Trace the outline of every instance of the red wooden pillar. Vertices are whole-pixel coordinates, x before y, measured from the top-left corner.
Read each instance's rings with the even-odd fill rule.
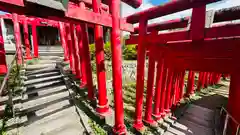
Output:
[[[85,69],[86,65],[86,61],[84,55],[85,51],[84,53],[83,40],[83,34],[81,25],[77,25],[76,28],[76,32],[78,39],[78,47],[79,51],[77,52],[80,54],[78,54],[80,58],[80,72],[81,70],[80,78],[81,82],[80,87],[85,87],[87,83],[86,68]]]
[[[215,85],[216,83],[216,79],[217,73],[213,73],[212,78],[212,85]]]
[[[153,115],[158,121],[161,117],[160,110],[161,97],[161,95],[162,87],[161,89],[163,78],[163,69],[164,65],[163,63],[163,59],[161,56],[158,61],[157,70],[156,84],[155,95],[155,99],[154,110]]]
[[[26,16],[23,23],[24,35],[24,39],[26,51],[26,59],[32,59],[31,55],[30,44],[29,40],[28,25],[28,24]]]
[[[15,13],[12,14],[12,15],[14,27],[14,34],[16,43],[17,59],[18,64],[22,64],[22,49],[21,44],[20,29],[18,19],[18,15]]]
[[[220,75],[221,78],[221,74],[215,73],[214,74],[213,79],[213,83],[214,85],[218,83],[218,80],[217,80]]]
[[[218,80],[218,77],[221,78],[221,74],[216,73],[215,76],[214,84],[216,84],[221,80]]]
[[[201,88],[205,88],[206,78],[207,72],[203,72],[202,82],[201,87]]]
[[[167,87],[166,88],[167,84],[168,72],[168,70],[164,65],[163,75],[163,79],[161,89],[161,96],[160,111],[161,117],[164,117],[166,113],[165,113],[164,109],[166,97]]]
[[[217,78],[216,83],[220,83],[219,82],[221,79],[221,74],[217,74]]]
[[[76,29],[77,29],[79,49],[80,62],[81,70],[81,86],[79,87],[84,87],[87,83],[89,86],[87,87],[93,87],[92,76],[92,72],[91,67],[89,70],[88,67],[85,65],[91,65],[91,61],[89,49],[88,32],[87,25],[85,24],[82,24],[78,25]],[[85,4],[84,2],[80,2],[80,8],[85,9]],[[91,91],[93,98],[93,88],[91,88],[91,90],[89,92]],[[90,81],[90,85],[88,84]]]
[[[191,95],[192,94],[194,94],[194,87],[195,73],[193,71],[189,71],[188,78],[187,91],[186,95],[187,97]]]
[[[153,101],[152,103],[153,95],[154,82],[155,72],[155,61],[154,57],[155,53],[155,49],[154,46],[151,46],[149,53],[149,60],[148,58],[149,62],[148,73],[147,88],[146,103],[146,107],[144,121],[145,122],[151,125],[156,126],[157,124],[152,118],[152,105]]]
[[[209,84],[212,85],[212,81],[213,73],[211,71],[209,74]]]
[[[184,93],[184,89],[185,83],[184,85],[185,81],[185,71],[182,71],[180,74],[180,80],[179,84],[180,90],[179,95],[180,93],[179,98],[180,99],[183,97]]]
[[[175,94],[177,86],[176,87],[177,83],[177,73],[175,69],[173,73],[172,86],[170,94],[169,107],[170,110],[173,104],[175,104],[174,100],[175,96]]]
[[[97,73],[98,91],[99,91],[98,98],[98,103],[97,108],[96,110],[99,114],[104,116],[109,114],[109,109],[107,96],[106,83],[106,73],[104,61],[104,47],[103,34],[103,30],[102,26],[98,25],[95,25],[94,31],[95,37],[95,43],[96,53],[95,51],[96,57],[96,63]],[[99,7],[100,3],[98,3],[98,0],[93,0],[93,11],[97,13],[99,13]]]
[[[137,62],[137,73],[136,90],[136,102],[135,119],[133,127],[138,130],[142,130],[143,129],[142,116],[142,108],[143,100],[144,82],[144,74],[146,51],[144,40],[146,34],[147,28],[147,22],[145,19],[141,19],[143,20],[140,20],[139,29],[139,38],[138,45]]]
[[[171,103],[170,99],[171,101],[170,97],[171,99],[171,93],[173,84],[172,81],[173,83],[173,78],[174,72],[172,68],[169,68],[169,70],[167,80],[167,81],[166,96],[164,108],[166,113],[169,113],[170,111],[170,101]]]
[[[182,74],[184,74],[180,71],[179,70],[178,81],[178,95],[177,102],[180,102],[181,99],[183,94],[182,93],[182,85],[183,87],[181,80],[182,82]]]
[[[88,99],[91,100],[95,100],[94,94],[94,90],[92,76],[91,61],[89,47],[89,41],[87,25],[85,24],[81,24],[80,27],[81,25],[82,39],[82,48],[83,52],[81,65],[82,63],[85,67],[83,68],[86,70],[81,70],[82,72],[82,76],[85,76],[86,78],[86,82],[88,90]],[[81,7],[84,8],[85,6],[83,2],[81,2]],[[83,82],[82,82],[84,85],[84,80],[82,79]],[[81,51],[81,48],[80,49]]]
[[[111,45],[112,57],[112,64],[113,70],[112,68],[113,76],[113,84],[114,94],[115,118],[115,124],[113,130],[114,133],[117,134],[126,134],[126,128],[124,124],[124,113],[123,109],[122,90],[122,47],[120,39],[120,20],[119,22],[120,14],[120,0],[111,0],[110,6],[111,4],[112,22],[111,41],[112,41]]]
[[[230,75],[228,74],[223,74],[224,79],[228,78]]]
[[[66,31],[67,43],[69,50],[69,56],[70,64],[70,68],[73,74],[77,74],[76,73],[74,62],[73,49],[72,39],[71,34],[71,30],[69,25],[66,25]]]
[[[92,69],[90,68],[91,66],[91,60],[90,56],[88,34],[87,25],[85,24],[81,24],[82,33],[83,37],[83,52],[84,50],[83,57],[83,62],[80,64],[83,64],[84,62],[85,67],[84,67],[85,69],[82,73],[82,82],[84,85],[84,76],[86,76],[86,82],[88,90],[88,99],[91,100],[95,100],[94,94],[94,90],[92,76]]]
[[[174,69],[172,81],[172,85],[171,88],[172,86],[170,93],[169,104],[169,108],[171,108],[173,104],[174,96],[175,96],[174,93],[175,95],[176,81],[177,77],[177,73]]]
[[[72,44],[71,42],[72,46],[72,51],[73,51],[72,53],[74,61],[74,67],[76,75],[76,78],[79,79],[80,79],[80,60],[78,54],[79,54],[78,49],[79,51],[78,46],[78,42],[75,32],[75,25],[71,23],[70,25]]]
[[[66,33],[65,29],[64,24],[63,22],[59,22],[59,24],[60,38],[61,42],[64,53],[64,61],[68,61],[69,60],[68,56],[69,57],[67,44],[66,43]]]
[[[231,73],[231,77],[230,86],[228,102],[227,108],[229,113],[230,113],[235,120],[239,122],[240,120],[240,103],[239,105],[240,99],[240,82],[239,84],[240,80],[240,73],[239,69],[237,69]],[[237,128],[237,124],[232,121],[231,120],[230,118],[230,125],[233,132],[232,131],[231,135],[235,135],[236,133]]]
[[[205,78],[205,82],[204,86],[206,89],[209,85],[209,72],[206,72]]]
[[[180,72],[177,72],[176,79],[174,87],[173,100],[173,104],[176,105],[177,105],[177,103],[179,102],[179,98],[180,94],[179,96],[180,88],[179,84],[181,83],[179,83],[180,79]]]
[[[206,5],[199,7],[197,7],[193,8],[192,13],[191,24],[190,29],[191,39],[192,39],[195,46],[199,46],[204,40],[205,25],[206,19]],[[194,93],[195,73],[192,71],[190,71],[189,74],[188,79],[187,96],[189,96]]]
[[[203,79],[203,72],[199,72],[198,83],[197,87],[197,91],[201,91],[202,87]]]
[[[34,20],[32,23],[32,29],[33,43],[34,54],[34,58],[38,58],[39,56],[38,48],[38,44],[37,29],[36,23]]]
[[[5,75],[7,72],[7,66],[5,53],[4,44],[4,40],[2,32],[1,23],[0,24],[0,75]]]

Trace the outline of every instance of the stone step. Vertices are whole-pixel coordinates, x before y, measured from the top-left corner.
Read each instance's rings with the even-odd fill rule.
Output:
[[[66,85],[64,88],[64,84],[62,88],[53,88],[48,90],[44,90],[37,92],[29,94],[24,94],[22,100],[24,102],[36,99],[37,98],[39,98],[52,95],[55,94],[61,93],[62,92],[67,91]]]
[[[57,79],[53,80],[46,82],[43,83],[42,81],[42,83],[29,85],[27,87],[27,91],[30,91],[36,89],[43,89],[48,87],[52,87],[58,84],[63,84],[64,83],[63,79]]]
[[[187,131],[183,131],[179,129],[171,127],[168,129],[169,130],[165,132],[164,135],[188,135],[188,132]],[[191,135],[193,135],[192,133]]]
[[[87,134],[82,126],[82,128],[78,127],[80,126],[73,123],[69,123],[71,124],[66,124],[61,127],[60,127],[44,134],[49,135],[87,135]]]
[[[1,102],[0,100],[0,106],[4,105],[8,103],[9,97],[7,96],[2,96],[4,97],[0,97]],[[13,99],[12,99],[14,104],[20,103],[22,99],[22,96],[18,95],[20,96],[14,96]]]
[[[203,108],[203,107],[191,104],[186,111],[187,113],[197,116],[198,118],[211,121],[214,116],[214,111],[206,108]]]
[[[30,85],[32,85],[41,83],[48,82],[54,80],[62,79],[63,76],[60,74],[61,75],[57,75],[48,77],[44,77],[28,80],[23,83],[27,86]]]
[[[45,56],[56,56],[60,57],[63,56],[64,53],[62,52],[55,51],[55,52],[50,51],[52,52],[43,51],[38,53],[40,54],[38,55]]]
[[[55,67],[47,67],[49,68],[45,68],[36,70],[26,71],[26,76],[28,76],[37,74],[46,73],[53,72],[57,72],[60,70]]]
[[[40,60],[53,60],[64,59],[64,57],[62,56],[40,56]]]
[[[2,105],[6,104],[6,103],[8,100],[9,99],[8,96],[1,96],[0,99],[0,105]]]
[[[50,72],[35,74],[27,76],[27,78],[28,80],[33,79],[44,77],[46,77],[58,75],[61,73],[57,71],[52,71],[54,72]]]
[[[26,69],[26,71],[30,71],[43,69],[47,68],[51,68],[49,67],[54,68],[56,67],[56,64],[54,63],[51,64],[41,64],[27,65],[28,66],[24,69]]]
[[[37,89],[29,90],[24,93],[27,95],[36,94],[36,92],[38,96],[42,96],[46,95],[50,93],[54,93],[58,91],[66,90],[67,89],[65,85],[63,84],[59,85],[59,84],[54,86],[50,87],[52,86],[45,88],[41,89]]]
[[[189,105],[183,116],[176,122],[172,124],[170,128],[168,128],[164,135],[213,135],[214,127],[213,128],[214,111],[210,110],[211,109],[204,108],[200,106],[191,104],[192,105]]]
[[[0,105],[0,116],[3,116],[4,115],[5,107],[6,109],[6,104],[2,105]]]
[[[212,127],[214,123],[213,122],[212,120],[206,120],[203,118],[198,117],[198,115],[188,114],[190,113],[185,113],[183,117],[182,118],[186,119],[195,123],[202,126],[206,127],[210,127],[214,128]]]
[[[40,117],[36,119],[43,118],[44,116],[48,116],[48,115],[56,113],[62,110],[64,110],[68,108],[73,106],[72,100],[64,100],[62,101],[61,101],[57,103],[51,105],[39,110],[35,111],[35,116],[38,117]]]
[[[169,128],[168,129],[164,134],[165,135],[213,135],[213,132],[211,128],[207,128],[202,126],[195,123],[182,118],[178,121],[180,122],[177,122],[172,126]]]
[[[56,103],[67,99],[71,99],[71,98],[70,94],[74,94],[74,92],[72,91],[68,92],[70,91],[66,91],[52,95],[47,96],[33,99],[22,104],[22,106],[20,110],[21,112],[25,112],[26,113],[34,111],[39,110],[48,106]]]
[[[36,63],[39,64],[51,64],[55,63],[59,61],[61,61],[61,59],[43,59],[41,60],[40,60]]]
[[[191,135],[189,134],[194,135],[213,135],[213,129],[211,128],[209,128],[199,125],[198,124],[188,120],[184,119],[180,119],[179,122],[180,123],[186,126],[187,127],[187,131],[186,135]]]
[[[82,133],[83,132],[83,128],[80,122],[79,116],[77,114],[74,106],[57,112],[53,114],[47,116],[36,121],[31,121],[31,119],[27,120],[32,122],[30,123],[32,124],[26,124],[24,128],[25,128],[25,130],[24,135],[47,135],[47,134],[50,135],[52,134],[57,135],[62,132],[58,132],[60,131],[66,131],[67,127],[69,129],[67,134],[70,135],[77,135]],[[33,117],[32,119],[34,119]]]

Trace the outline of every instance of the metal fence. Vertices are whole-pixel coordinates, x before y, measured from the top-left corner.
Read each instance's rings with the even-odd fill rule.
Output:
[[[240,135],[240,125],[238,121],[223,107],[222,107],[220,112],[220,116],[224,118],[223,128],[222,135],[226,135],[233,134],[235,131],[235,135]],[[231,127],[230,129],[230,123],[232,123],[232,124],[237,126],[236,132],[234,129],[233,131]]]

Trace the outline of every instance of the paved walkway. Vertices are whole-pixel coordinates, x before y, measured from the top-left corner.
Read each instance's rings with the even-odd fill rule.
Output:
[[[167,130],[168,131],[163,134],[166,135],[214,135],[214,117],[216,108],[219,107],[223,106],[226,102],[228,95],[229,86],[229,82],[222,82],[220,85],[218,89],[210,88],[208,89],[209,93],[205,93],[203,92],[199,94],[201,98],[193,102],[187,109],[184,113],[182,117]]]

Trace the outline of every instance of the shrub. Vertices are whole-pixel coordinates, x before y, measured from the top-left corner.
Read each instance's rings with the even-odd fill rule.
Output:
[[[128,45],[124,47],[123,52],[123,56],[125,60],[136,60],[137,58],[137,52],[136,45],[132,44],[134,45]]]
[[[111,43],[110,42],[106,42],[104,46],[104,48],[105,60],[111,60],[112,56],[111,51]],[[90,52],[91,60],[95,60],[95,53],[96,51],[95,44],[90,44],[89,47]]]
[[[90,44],[89,47],[90,54],[91,60],[94,60],[95,58],[95,44]]]
[[[132,44],[134,45],[130,45],[124,46],[123,51],[123,56],[124,60],[136,60],[137,58],[137,52],[136,45]],[[105,61],[106,60],[110,60],[112,59],[111,46],[111,42],[106,42],[104,46]],[[96,52],[95,44],[90,44],[89,47],[90,52],[91,60],[95,60],[95,50]]]
[[[111,60],[112,56],[111,51],[111,43],[110,42],[106,42],[105,46],[104,46],[105,60]]]

